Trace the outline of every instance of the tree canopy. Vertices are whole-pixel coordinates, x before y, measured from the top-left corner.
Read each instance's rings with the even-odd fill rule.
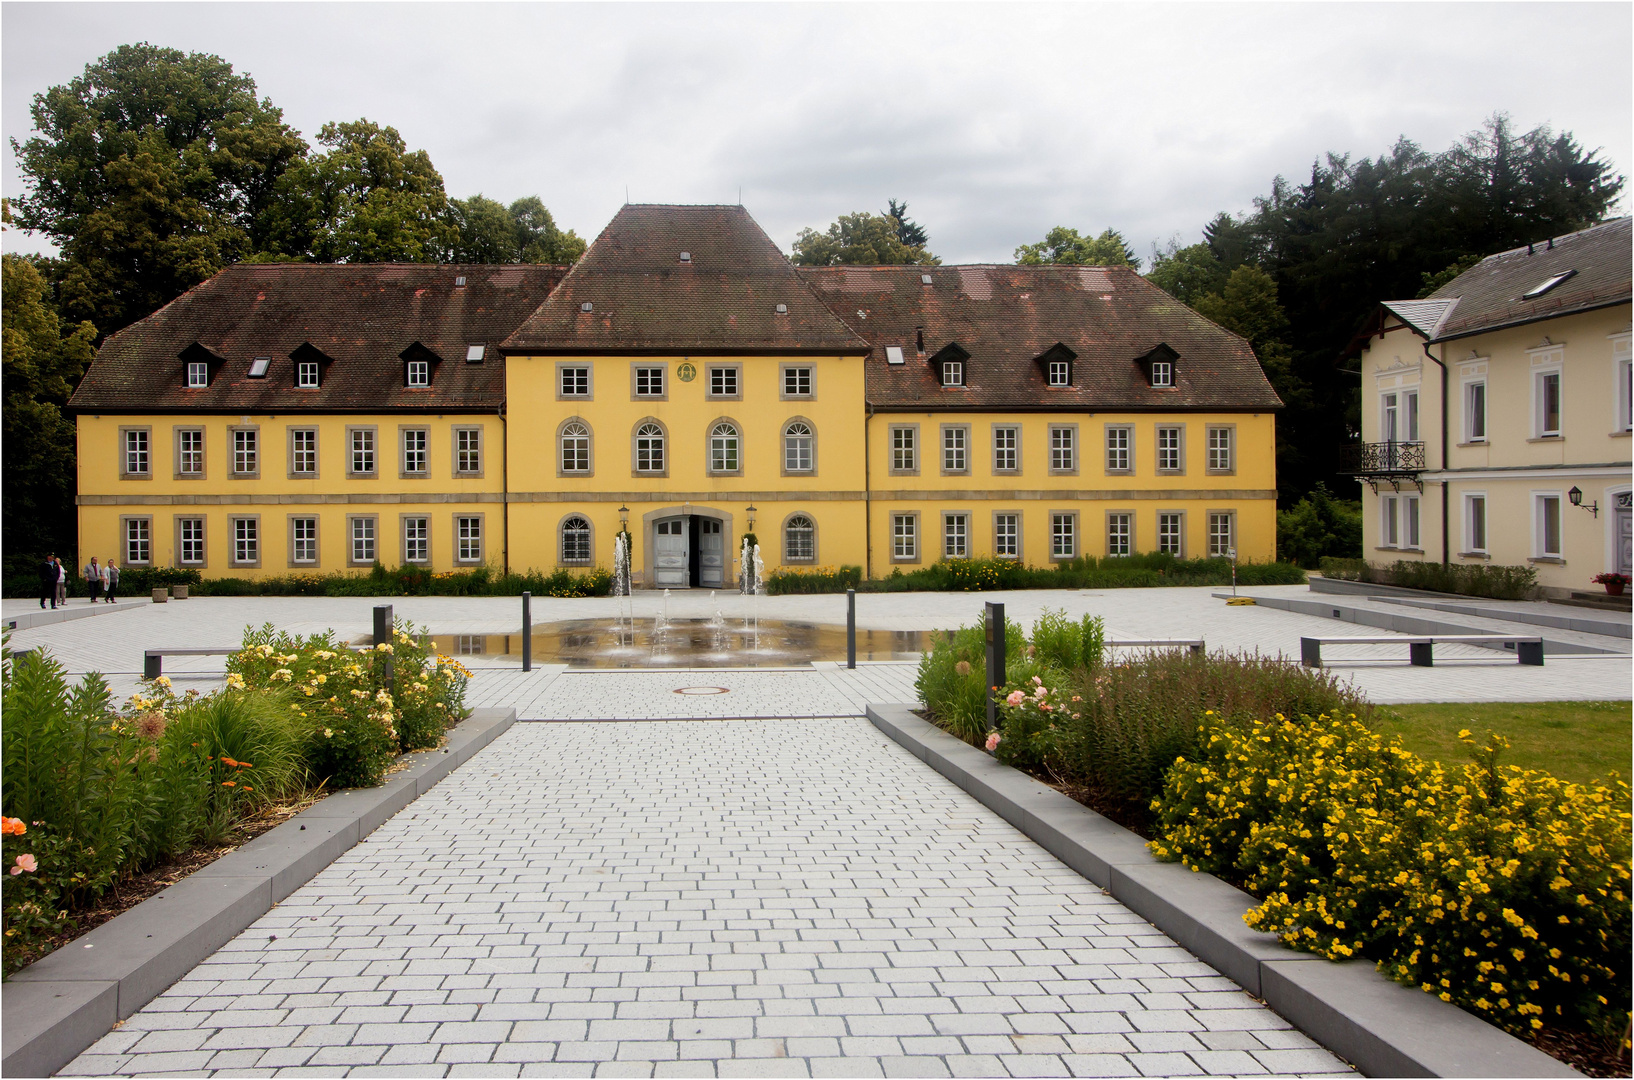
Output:
[[[800,266],[940,264],[940,260],[927,250],[928,236],[922,227],[906,218],[907,205],[892,199],[886,213],[876,214],[864,211],[843,215],[822,234],[808,227],[799,233],[793,245],[793,262]]]
[[[571,230],[564,233],[558,229],[552,216],[537,195],[519,199],[507,207],[478,193],[467,200],[450,200],[450,218],[457,230],[452,262],[464,262],[569,264],[581,257],[588,244]]]
[[[1014,257],[1019,265],[1043,265],[1054,264],[1100,266],[1124,266],[1139,269],[1139,261],[1120,233],[1109,228],[1096,237],[1081,235],[1074,229],[1058,225],[1049,231],[1043,240],[1034,244],[1025,244],[1015,248]]]

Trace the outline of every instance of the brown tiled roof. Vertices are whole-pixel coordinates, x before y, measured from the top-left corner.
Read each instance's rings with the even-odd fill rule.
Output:
[[[1441,341],[1630,301],[1634,246],[1631,242],[1631,219],[1626,217],[1548,241],[1492,255],[1430,295],[1433,300],[1457,299],[1457,303],[1440,321],[1431,340]],[[1576,271],[1570,277],[1533,300],[1523,300],[1524,294],[1558,275]]]
[[[972,265],[968,266],[829,267],[798,272],[870,346],[866,382],[869,402],[884,409],[1061,408],[1080,410],[1268,410],[1281,405],[1246,341],[1211,323],[1129,269],[1102,267]],[[929,359],[953,343],[967,352],[964,389],[943,389]],[[1074,352],[1071,388],[1048,388],[1045,369],[1036,360],[1059,343]],[[1162,343],[1174,351],[1174,389],[1153,389],[1141,359]],[[885,354],[889,345],[903,348],[905,364],[890,365]],[[918,329],[924,328],[924,354],[918,353]]]
[[[625,205],[553,293],[503,345],[510,353],[557,353],[586,351],[731,353],[860,352],[867,346],[827,309],[795,273],[789,261],[741,206],[679,206]]]
[[[565,273],[565,267],[532,265],[369,264],[239,264],[227,268],[163,308],[107,339],[68,405],[71,412],[218,411],[232,413],[393,411],[494,411],[504,402],[504,364],[497,347],[544,299]],[[319,389],[295,389],[292,353],[308,343],[329,358]],[[428,389],[405,388],[402,352],[416,342],[439,357]],[[197,344],[221,360],[207,389],[186,389],[182,353]],[[266,378],[249,378],[250,365],[259,355],[271,358]],[[467,346],[481,343],[487,347],[483,363],[466,363]]]

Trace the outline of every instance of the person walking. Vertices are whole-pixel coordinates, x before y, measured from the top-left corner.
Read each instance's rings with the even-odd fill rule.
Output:
[[[68,579],[66,568],[59,557],[51,556],[55,566],[56,581],[55,605],[66,606],[67,601]]]
[[[40,605],[42,609],[46,608],[48,599],[53,610],[56,606],[57,584],[58,573],[54,556],[47,556],[39,568],[40,586]]]
[[[111,556],[106,562],[102,571],[102,579],[104,590],[105,602],[112,603],[116,602],[116,593],[119,580],[119,569]]]
[[[90,561],[83,569],[83,577],[86,582],[91,604],[96,602],[101,585],[101,570],[94,555]]]

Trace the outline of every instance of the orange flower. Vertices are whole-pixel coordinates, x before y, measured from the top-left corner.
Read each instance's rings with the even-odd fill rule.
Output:
[[[25,824],[20,818],[0,817],[0,835],[22,835],[28,830]]]
[[[223,755],[221,759],[225,765],[236,767],[239,763],[230,757]]]
[[[232,781],[226,781],[222,782],[222,786],[227,786],[231,787],[238,786]]]

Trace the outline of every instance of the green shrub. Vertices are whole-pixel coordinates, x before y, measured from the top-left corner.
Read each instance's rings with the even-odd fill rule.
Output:
[[[129,581],[133,592],[145,591],[152,584],[189,584],[192,596],[324,596],[357,597],[423,595],[458,596],[515,596],[527,591],[540,596],[571,597],[608,595],[611,585],[611,572],[598,567],[584,572],[558,568],[547,574],[537,570],[503,575],[486,566],[436,573],[412,565],[388,569],[377,563],[369,572],[297,573],[249,578],[222,578],[200,579],[197,571],[127,571],[122,579],[122,589]],[[166,575],[190,576],[188,580],[164,581]],[[131,579],[137,572],[153,576]]]
[[[1521,1035],[1551,1024],[1618,1037],[1629,1019],[1631,951],[1629,785],[1621,780],[1580,787],[1541,773],[1497,764],[1506,741],[1492,734],[1482,746],[1462,732],[1476,762],[1454,771],[1416,757],[1351,717],[1294,721],[1278,717],[1238,728],[1209,718],[1201,747],[1172,768],[1157,807],[1161,828],[1152,848],[1160,856],[1240,881],[1264,902],[1245,917],[1249,925],[1275,933],[1286,944],[1334,959],[1364,956],[1395,980],[1422,988]]]
[[[838,570],[828,567],[810,568],[784,567],[769,573],[766,577],[765,585],[767,595],[820,594],[842,592],[860,587],[862,576],[862,568],[858,566],[841,566]]]
[[[1399,560],[1387,568],[1375,566],[1361,559],[1322,558],[1320,567],[1323,575],[1330,578],[1392,585],[1438,592],[1508,600],[1527,599],[1536,587],[1536,571],[1535,567],[1475,564],[1443,564],[1431,561]]]
[[[963,627],[935,640],[931,651],[923,655],[915,685],[916,691],[937,724],[968,743],[979,744],[987,734],[986,705],[986,631],[984,610],[981,621],[974,626]],[[1034,670],[1036,665],[1029,666],[1025,653],[1026,640],[1019,624],[1007,618],[1005,622],[1007,678],[1019,677],[1022,670]]]
[[[1312,491],[1287,511],[1277,513],[1277,549],[1279,558],[1308,569],[1315,569],[1324,557],[1353,558],[1359,556],[1362,546],[1362,508],[1359,500],[1341,500],[1334,497],[1321,482]]]
[[[1181,560],[1169,554],[1149,553],[1113,558],[1082,557],[1045,568],[1030,567],[1007,559],[945,559],[906,574],[897,567],[888,577],[861,583],[860,591],[982,591],[987,590],[1121,588],[1229,585],[1233,579],[1231,561],[1221,558]],[[1307,580],[1303,571],[1290,563],[1239,563],[1236,578],[1240,585],[1302,584]]]
[[[1104,622],[1100,617],[1086,614],[1076,623],[1068,619],[1064,610],[1053,610],[1045,608],[1035,622],[1031,642],[1035,658],[1043,665],[1055,668],[1064,673],[1079,668],[1094,670],[1101,665],[1105,639]]]
[[[200,809],[200,838],[211,845],[224,841],[235,825],[257,807],[295,794],[304,789],[308,771],[304,751],[308,731],[285,693],[259,687],[253,692],[231,690],[180,704],[169,720],[163,736],[168,748],[195,763],[193,768],[208,778]]]
[[[198,569],[159,566],[155,567],[121,567],[119,587],[120,592],[135,596],[151,593],[153,588],[167,588],[179,585],[189,586],[190,593],[203,580]]]

